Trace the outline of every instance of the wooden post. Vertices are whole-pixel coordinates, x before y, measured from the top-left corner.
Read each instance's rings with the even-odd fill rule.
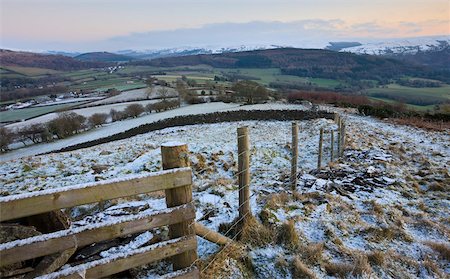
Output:
[[[299,130],[298,129],[298,125],[296,122],[292,122],[292,146],[291,150],[292,150],[291,171],[290,182],[292,191],[295,191],[297,183],[297,174],[298,154],[298,134]]]
[[[320,131],[319,143],[318,154],[318,169],[322,168],[321,167],[322,159],[322,154],[323,138],[323,128],[321,128]]]
[[[250,196],[250,187],[249,189],[250,179],[249,160],[250,156],[249,151],[249,146],[248,127],[240,127],[237,129],[238,141],[238,171],[239,193],[239,220],[243,220],[241,224],[244,224],[245,220],[251,215],[250,202],[249,200]]]
[[[343,155],[345,147],[345,122],[342,122],[341,125],[341,143],[340,156],[344,156]]]
[[[330,142],[331,140],[330,146],[331,144],[330,149],[331,147],[330,156],[330,160],[333,161],[334,157],[334,131],[332,130],[330,130]]]
[[[177,168],[188,167],[190,166],[188,149],[187,144],[175,142],[164,143],[161,147],[162,165],[164,170]],[[168,208],[173,207],[192,202],[192,185],[191,185],[165,190],[166,202]],[[195,235],[194,225],[195,219],[193,219],[182,222],[169,226],[169,235],[170,239],[176,238],[189,235]],[[197,258],[197,250],[191,250],[174,256],[172,257],[173,269],[176,270],[182,269],[190,266]]]
[[[340,157],[341,151],[341,136],[342,132],[341,127],[341,123],[340,118],[337,124],[338,125],[337,144],[337,156]]]

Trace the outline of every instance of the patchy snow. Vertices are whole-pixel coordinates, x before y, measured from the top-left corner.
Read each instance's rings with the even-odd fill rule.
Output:
[[[221,223],[230,223],[238,214],[237,157],[236,128],[244,125],[249,127],[251,148],[251,205],[253,214],[262,220],[262,210],[269,213],[267,221],[276,230],[284,222],[293,220],[301,245],[298,251],[273,242],[262,247],[247,247],[256,278],[291,278],[292,262],[295,257],[302,259],[307,267],[320,278],[326,277],[325,265],[331,262],[354,262],[354,257],[381,250],[386,262],[380,267],[370,261],[372,277],[424,278],[441,276],[425,267],[425,260],[431,260],[443,274],[449,271],[448,263],[427,245],[426,241],[448,244],[449,234],[450,199],[448,195],[450,155],[450,134],[426,131],[410,127],[390,124],[367,117],[345,115],[347,131],[347,147],[343,158],[329,164],[330,156],[329,134],[325,134],[323,170],[316,171],[319,134],[320,128],[337,129],[331,120],[319,119],[299,122],[299,176],[296,195],[292,195],[289,184],[290,166],[291,123],[279,121],[247,121],[168,128],[81,150],[12,160],[0,166],[0,176],[2,195],[25,193],[29,191],[55,189],[79,183],[88,183],[130,175],[155,172],[161,169],[160,144],[172,141],[187,142],[193,171],[193,198],[196,209],[196,221],[218,232]],[[144,197],[138,201],[115,205],[99,213],[97,217],[87,217],[75,223],[80,225],[106,221],[129,210],[156,210],[166,207],[162,197]],[[239,278],[243,274],[237,259],[227,258],[223,263],[228,273],[215,275],[224,278]],[[199,258],[205,260],[221,248],[207,241],[198,239]],[[305,248],[321,242],[324,246],[320,259],[311,264],[305,258]],[[262,105],[235,107],[230,106],[221,109],[247,109],[269,107]],[[291,107],[271,104],[271,109]],[[284,259],[288,267],[275,263]],[[275,199],[284,194],[286,201]],[[100,171],[93,166],[103,166]]]

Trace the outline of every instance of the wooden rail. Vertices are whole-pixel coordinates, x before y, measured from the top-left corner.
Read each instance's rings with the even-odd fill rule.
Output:
[[[46,191],[30,193],[4,197],[0,198],[0,221],[5,221],[47,212],[59,209],[124,197],[180,187],[192,184],[192,173],[190,168],[183,168],[174,170],[158,172],[150,175],[144,176],[141,175],[134,177],[94,183],[84,184],[61,188],[54,191]]]
[[[195,211],[193,205],[186,205],[177,207],[159,212],[148,214],[140,214],[123,218],[116,218],[120,220],[116,223],[106,222],[74,229],[70,229],[48,234],[41,236],[32,237],[25,240],[19,240],[0,245],[0,266],[3,266],[22,261],[42,256],[48,255],[74,247],[79,248],[95,243],[148,230],[162,226],[169,225],[195,218]]]
[[[0,198],[0,221],[6,221],[71,207],[113,199],[148,193],[165,189],[167,209],[155,212],[144,211],[135,215],[129,215],[113,218],[109,221],[55,232],[0,244],[0,267],[53,254],[70,249],[77,249],[95,243],[145,231],[162,226],[169,226],[169,232],[170,240],[115,255],[47,274],[45,278],[99,278],[127,270],[134,267],[170,257],[172,258],[175,271],[170,278],[199,278],[198,270],[190,266],[197,258],[196,251],[197,245],[194,227],[195,209],[192,203],[192,170],[188,167],[189,163],[181,163],[176,160],[187,160],[187,146],[185,145],[183,157],[174,158],[171,154],[181,155],[173,145],[162,148],[164,171],[142,175],[137,175],[119,179],[71,186],[57,189],[10,196]]]

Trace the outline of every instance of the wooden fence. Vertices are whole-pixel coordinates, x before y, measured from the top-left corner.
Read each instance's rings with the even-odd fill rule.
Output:
[[[208,240],[221,245],[229,245],[234,241],[195,222],[195,209],[192,203],[192,172],[190,168],[187,145],[179,143],[166,143],[161,148],[163,171],[129,179],[119,179],[69,187],[54,190],[30,193],[0,198],[0,222],[71,207],[113,199],[164,190],[168,209],[159,212],[141,213],[121,218],[113,222],[108,222],[76,228],[0,244],[0,267],[22,261],[49,255],[69,249],[77,249],[95,243],[149,230],[160,226],[169,226],[169,240],[158,243],[121,254],[86,263],[49,274],[49,278],[96,278],[110,275],[135,267],[170,257],[173,264],[174,273],[166,275],[165,278],[199,278],[199,271],[194,267],[197,260],[197,249],[196,234]],[[237,129],[238,143],[239,218],[241,226],[252,215],[250,204],[250,156],[248,127],[241,127]],[[342,156],[345,145],[345,124],[337,113],[334,121],[338,126],[336,137],[333,130],[330,131],[331,161],[337,156]],[[298,125],[294,122],[292,126],[292,150],[290,183],[292,192],[296,191],[298,155]],[[321,128],[318,148],[318,168],[321,169],[324,132]],[[334,153],[336,139],[338,152]]]
[[[191,202],[192,198],[192,172],[185,160],[187,149],[186,145],[177,146],[173,144],[162,146],[163,171],[150,174],[89,184],[78,185],[52,190],[15,195],[0,198],[0,218],[1,222],[66,208],[157,191],[165,190],[167,209],[160,211],[119,217],[115,220],[64,230],[0,244],[0,267],[64,251],[68,249],[77,249],[95,243],[145,231],[162,226],[169,226],[169,232],[170,240],[164,241],[141,248],[64,269],[58,272],[49,273],[47,278],[98,278],[121,272],[138,266],[171,257],[175,272],[166,276],[166,278],[199,278],[199,272],[192,264],[197,258],[197,243],[194,229],[195,209]]]

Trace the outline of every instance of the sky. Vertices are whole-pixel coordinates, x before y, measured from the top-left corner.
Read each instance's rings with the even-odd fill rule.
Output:
[[[164,0],[157,1],[144,0],[0,0],[1,23],[0,36],[0,48],[41,51],[45,50],[90,51],[132,49],[151,49],[181,47],[256,45],[285,45],[301,47],[318,47],[330,41],[347,41],[351,40],[366,41],[382,39],[442,35],[450,35],[450,2],[446,0],[301,0],[294,1],[282,0]]]

